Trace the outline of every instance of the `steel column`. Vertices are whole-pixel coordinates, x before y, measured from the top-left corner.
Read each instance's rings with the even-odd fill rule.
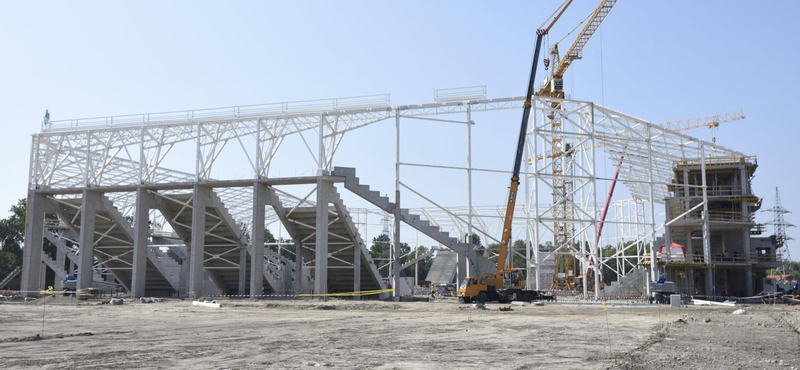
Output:
[[[704,261],[707,265],[711,265],[710,252],[710,234],[709,225],[707,185],[706,176],[705,147],[701,142],[700,146],[701,164],[702,190],[703,204],[703,218],[702,223],[703,241]],[[705,274],[705,289],[707,295],[713,295],[713,269],[706,269]]]
[[[394,289],[394,298],[400,298],[398,293],[400,277],[400,260],[401,255],[400,250],[400,220],[401,214],[400,210],[401,205],[400,200],[400,114],[398,108],[395,112],[396,121],[395,124],[396,131],[395,140],[396,149],[395,162],[395,195],[394,200],[395,202],[394,217],[393,244],[392,249],[393,253],[392,264],[392,273],[390,277],[392,280],[392,285]]]

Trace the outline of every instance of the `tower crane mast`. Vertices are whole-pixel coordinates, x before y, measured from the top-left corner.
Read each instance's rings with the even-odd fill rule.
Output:
[[[552,133],[550,140],[551,152],[542,159],[548,158],[553,162],[549,165],[552,175],[553,201],[552,218],[556,220],[553,225],[554,237],[554,248],[555,272],[552,289],[561,290],[572,290],[576,288],[577,262],[574,254],[570,252],[572,240],[574,239],[574,227],[565,220],[574,219],[574,209],[573,182],[567,178],[572,174],[572,166],[574,150],[565,141],[561,119],[555,112],[562,109],[561,103],[554,100],[551,104],[552,111],[547,115]],[[563,89],[563,76],[574,60],[581,59],[583,49],[605,19],[617,0],[601,0],[599,4],[585,20],[585,25],[562,58],[559,56],[558,43],[554,44],[550,52],[553,65],[550,76],[545,81],[540,88],[537,95],[563,99],[565,95]]]

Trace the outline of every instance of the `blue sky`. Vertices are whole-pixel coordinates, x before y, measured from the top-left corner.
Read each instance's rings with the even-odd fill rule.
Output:
[[[6,180],[0,186],[0,210],[25,196],[31,133],[38,131],[45,108],[57,119],[262,103],[382,93],[391,93],[392,104],[431,103],[434,88],[487,84],[490,98],[523,95],[536,29],[561,1],[491,3],[466,1],[416,2],[357,1],[315,2],[176,1],[172,2],[4,2],[0,18],[0,119],[3,130],[1,152]],[[593,101],[654,122],[692,117],[743,109],[749,119],[723,125],[716,134],[718,143],[757,156],[760,164],[753,183],[756,194],[764,198],[765,209],[772,205],[775,185],[781,188],[784,206],[800,213],[800,198],[792,186],[798,182],[798,129],[795,120],[800,49],[791,34],[800,3],[776,2],[766,5],[743,1],[637,1],[621,0],[566,77],[565,89],[576,99]],[[383,192],[390,192],[393,154],[382,149],[392,140],[390,123],[345,139],[349,149],[336,162],[346,166],[349,158],[373,152],[367,171]],[[479,145],[486,154],[475,161],[511,167],[512,139],[502,130],[487,130]],[[577,0],[550,34],[551,44],[573,28],[598,2]],[[483,204],[500,203],[507,179],[479,181],[479,190],[488,194]],[[436,128],[436,132],[462,142],[460,128]],[[311,165],[305,162],[289,164],[275,171],[309,170]],[[444,177],[422,187],[436,194],[448,180]],[[508,117],[512,126],[518,124],[517,113],[489,118]],[[691,133],[710,140],[711,134],[701,129]],[[759,222],[769,221],[768,214],[759,214]],[[794,248],[795,260],[800,256],[800,248]],[[403,126],[413,133],[414,123]],[[413,145],[434,145],[424,140]]]

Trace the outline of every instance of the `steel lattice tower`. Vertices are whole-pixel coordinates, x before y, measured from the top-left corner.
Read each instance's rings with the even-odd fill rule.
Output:
[[[773,221],[766,224],[772,225],[774,229],[774,234],[776,241],[776,248],[784,253],[784,260],[790,260],[790,256],[788,246],[786,245],[786,241],[794,239],[786,235],[786,228],[796,226],[786,221],[784,215],[791,212],[782,206],[782,204],[778,188],[776,186],[775,202],[774,207],[764,210],[764,212],[773,212]],[[781,270],[781,274],[785,274],[785,268],[782,264]]]

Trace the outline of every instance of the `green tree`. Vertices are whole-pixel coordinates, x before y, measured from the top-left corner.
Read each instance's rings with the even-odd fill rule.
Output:
[[[417,262],[418,274],[419,280],[425,280],[433,262],[433,256],[428,256],[421,259]],[[430,249],[424,246],[420,246],[405,260],[408,261],[412,260],[420,256],[426,254]],[[403,272],[405,276],[414,277],[414,265],[410,265],[412,266],[407,267]]]
[[[389,260],[392,244],[388,235],[382,234],[377,237],[373,238],[372,246],[370,248],[370,254],[373,259],[377,260],[376,263],[379,266],[384,266]],[[413,249],[406,243],[400,243],[400,264],[403,264],[414,258],[414,254],[410,253]],[[410,270],[407,268],[401,272],[401,276],[409,276],[413,276],[413,266]],[[380,273],[384,275],[388,274],[388,267],[384,267],[383,269],[380,269]],[[410,275],[408,273],[410,271]]]
[[[779,268],[771,269],[767,270],[765,276],[774,275],[782,274],[784,270],[786,274],[792,274],[796,279],[800,279],[800,261],[783,260],[783,269]]]
[[[631,241],[622,243],[624,251],[625,258],[614,258],[608,259],[606,263],[601,268],[602,276],[603,280],[606,284],[610,284],[612,280],[615,280],[616,276],[615,270],[637,264],[638,262],[636,256],[636,245]],[[601,249],[601,253],[604,258],[612,257],[617,252],[617,248],[612,245],[607,245]],[[619,262],[621,266],[617,266]]]
[[[22,264],[22,246],[24,238],[26,203],[26,199],[20,199],[17,204],[12,206],[10,210],[11,214],[8,218],[0,220],[0,280],[6,276],[17,267]]]
[[[509,253],[518,252],[513,254],[512,263],[512,268],[518,269],[522,269],[526,268],[526,260],[519,255],[526,256],[526,240],[518,239],[513,242]],[[492,243],[488,245],[487,249],[490,253],[489,255],[493,261],[496,261],[496,255],[499,254],[499,243]],[[544,244],[539,244],[539,251],[552,251],[552,242],[547,242]],[[533,259],[534,255],[531,255],[531,259]]]

